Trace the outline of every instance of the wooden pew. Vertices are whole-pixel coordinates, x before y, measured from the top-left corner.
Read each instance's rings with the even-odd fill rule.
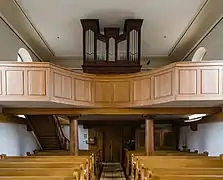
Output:
[[[134,164],[135,160],[134,160],[136,156],[145,156],[145,152],[143,151],[133,151],[125,150],[125,161],[124,165],[125,171],[127,176],[131,175],[134,171],[133,172],[134,166]],[[155,151],[153,155],[156,156],[186,156],[184,155],[193,156],[208,156],[208,153],[206,152],[199,154],[195,151],[196,152],[184,152],[172,150],[164,151],[162,151],[158,150],[160,151]]]
[[[74,180],[74,178],[65,176],[0,176],[0,180]]]
[[[198,156],[205,157],[209,154],[205,152],[201,154],[200,154],[193,152],[188,152],[172,151],[155,151],[153,155],[154,156],[193,156],[197,157]],[[129,165],[127,166],[126,173],[129,176],[134,176],[136,169],[136,161],[137,157],[142,156],[143,156],[148,157],[146,156],[145,156],[145,152],[139,151],[133,152],[135,151],[131,151],[128,153],[131,153],[131,157],[129,161]]]
[[[87,162],[88,166],[85,167],[85,170],[88,175],[89,173],[89,177],[94,178],[95,178],[95,169],[94,158],[93,156],[87,157],[89,156],[5,156],[4,159],[5,160],[8,162],[28,162],[34,162],[32,161],[39,162],[61,162],[59,161],[68,162],[82,163],[83,160]]]
[[[80,168],[78,167],[73,167],[71,168],[0,168],[0,177],[5,176],[37,176],[35,175],[42,176],[64,176],[71,177],[74,179],[80,179],[80,171],[79,173]]]
[[[64,168],[72,169],[72,170],[69,175],[74,178],[79,179],[94,179],[95,177],[93,171],[90,171],[89,160],[90,157],[84,156],[64,156],[66,157],[58,156],[43,156],[45,157],[37,156],[22,156],[24,157],[18,156],[4,156],[4,157],[0,162],[0,171],[8,169],[11,172],[9,169],[11,169],[17,172],[17,171],[18,167],[20,170],[21,168],[25,169],[30,168],[34,171],[37,169],[43,168],[47,170],[52,170],[52,168],[57,168],[59,173],[61,167],[64,172]],[[23,171],[23,173],[27,173],[28,176],[30,173],[25,171]],[[54,175],[54,172],[49,171],[50,174]],[[18,172],[19,174],[21,171]]]
[[[164,158],[156,157],[152,157],[141,160],[143,159],[138,160],[139,162],[139,166],[137,170],[140,174],[136,175],[135,179],[137,179],[141,177],[142,180],[147,179],[155,179],[153,178],[159,175],[159,179],[163,179],[163,177],[161,178],[160,176],[166,175],[170,176],[169,179],[173,176],[179,176],[181,175],[186,176],[190,175],[193,179],[194,177],[192,176],[198,176],[198,174],[201,179],[201,176],[207,176],[214,177],[218,175],[219,176],[223,179],[223,162],[220,160],[211,159],[207,158],[202,158],[204,159],[198,158],[191,159],[183,158],[179,158],[177,159],[169,157],[169,159],[165,157]]]
[[[42,168],[48,169],[57,168],[58,170],[61,168],[71,168],[73,169],[73,173],[70,174],[70,177],[74,176],[75,178],[83,180],[84,179],[89,179],[88,176],[87,174],[86,176],[86,170],[84,167],[84,165],[79,162],[76,163],[76,164],[72,162],[73,163],[61,162],[0,162],[0,169],[7,168],[9,169],[10,168],[14,170],[20,168],[31,168],[35,170],[35,169]],[[53,173],[52,171],[51,173]]]
[[[130,175],[131,173],[132,162],[132,158],[135,156],[140,156],[141,154],[141,156],[145,155],[145,152],[143,151],[133,151],[125,150],[125,161],[124,166],[126,174],[126,175]]]
[[[95,176],[99,176],[100,174],[101,169],[102,165],[102,160],[101,162],[102,157],[102,153],[100,149],[96,149],[92,150],[79,150],[79,156],[89,156],[93,157],[91,161],[92,161],[93,171]],[[69,151],[61,150],[55,150],[51,151],[41,151],[34,154],[30,153],[26,153],[30,156],[69,156],[70,152]]]
[[[100,159],[96,156],[98,156],[97,154],[93,154],[90,156],[4,156],[3,160],[4,159],[8,161],[12,161],[16,162],[25,161],[25,162],[32,161],[38,162],[41,161],[54,162],[63,160],[65,163],[65,161],[67,162],[78,161],[82,159],[88,159],[89,161],[89,167],[87,168],[87,172],[92,179],[93,179],[97,178],[94,176],[99,176],[100,172],[99,173],[100,165],[99,163]],[[91,154],[88,152],[83,153],[86,155]]]
[[[212,176],[196,175],[165,175],[161,174],[163,175],[156,175],[150,178],[150,180],[222,180],[222,177],[218,176]]]

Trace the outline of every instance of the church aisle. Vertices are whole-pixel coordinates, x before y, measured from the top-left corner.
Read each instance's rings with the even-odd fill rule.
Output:
[[[119,180],[126,180],[124,173],[120,164],[121,163],[114,163],[110,162],[112,163],[103,163],[103,169],[101,175],[100,180],[110,180],[114,179]]]

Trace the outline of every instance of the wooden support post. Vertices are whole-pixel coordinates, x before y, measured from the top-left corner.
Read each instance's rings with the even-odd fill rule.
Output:
[[[154,120],[150,119],[146,119],[145,122],[145,148],[146,156],[151,156],[153,154],[154,150]]]
[[[70,155],[78,156],[78,152],[79,148],[78,147],[78,121],[75,119],[71,119],[70,122]]]

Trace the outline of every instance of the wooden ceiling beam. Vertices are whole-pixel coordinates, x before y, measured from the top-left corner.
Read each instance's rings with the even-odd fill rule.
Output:
[[[24,11],[17,1],[13,0],[1,0],[0,3],[0,12],[1,12],[0,16],[16,35],[18,38],[26,44],[30,51],[32,51],[39,60],[50,61],[48,60],[54,59],[54,53],[50,48],[46,42],[41,36],[34,26],[34,25],[25,13]]]
[[[152,115],[164,115],[173,114],[180,115],[201,114],[212,114],[221,112],[222,108],[218,107],[200,107],[196,108],[65,108],[13,108],[3,108],[3,112],[4,114],[23,115],[72,115],[91,115],[95,114],[106,115],[127,115],[131,114]]]
[[[191,50],[196,47],[195,44],[207,36],[205,34],[212,31],[212,27],[213,27],[217,24],[220,17],[222,16],[223,10],[222,5],[223,7],[223,1],[221,0],[205,0],[204,4],[195,18],[191,23],[188,28],[178,41],[175,46],[169,54],[170,58],[177,60],[181,60],[187,58],[185,57],[189,56]]]

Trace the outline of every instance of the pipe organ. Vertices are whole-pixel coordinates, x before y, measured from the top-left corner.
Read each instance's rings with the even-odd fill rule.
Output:
[[[125,20],[124,27],[122,31],[118,28],[114,27],[106,27],[102,30],[99,28],[99,19],[82,19],[81,22],[83,30],[83,71],[88,73],[105,74],[111,73],[112,74],[130,73],[139,72],[141,69],[140,61],[141,55],[141,28],[143,21],[142,19],[129,19]]]

